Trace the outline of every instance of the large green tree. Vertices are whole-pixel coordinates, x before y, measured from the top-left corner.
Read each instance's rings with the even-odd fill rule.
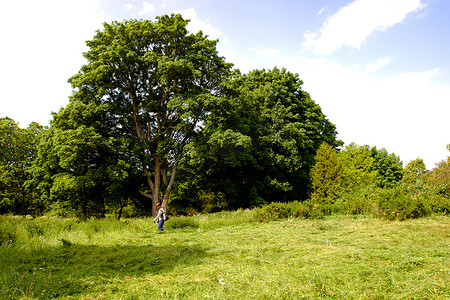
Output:
[[[189,34],[186,28],[188,22],[179,15],[157,17],[155,22],[147,20],[130,20],[105,24],[103,30],[98,31],[92,40],[86,42],[89,49],[84,55],[88,63],[82,67],[79,73],[71,78],[70,82],[74,88],[73,98],[86,103],[108,104],[111,117],[114,121],[113,132],[127,142],[126,146],[132,165],[136,165],[146,178],[146,184],[139,192],[152,200],[152,209],[154,213],[156,201],[166,206],[173,186],[179,161],[185,152],[185,147],[193,138],[201,125],[209,103],[218,93],[218,85],[231,68],[217,52],[216,41],[209,40],[203,33]]]
[[[205,127],[192,152],[191,162],[198,167],[196,173],[202,180],[200,187],[214,193],[225,196],[230,208],[247,207],[275,201],[284,202],[306,198],[309,184],[309,170],[314,164],[314,157],[318,148],[324,141],[334,146],[341,144],[336,139],[335,127],[322,112],[320,106],[311,99],[309,94],[301,89],[302,83],[297,74],[275,68],[271,70],[256,70],[244,75],[237,72],[223,86],[224,97],[218,99],[205,121]]]
[[[47,208],[56,207],[66,213],[70,211],[84,217],[94,216],[103,217],[107,209],[111,211],[120,211],[130,195],[128,189],[133,174],[122,153],[124,148],[121,139],[115,138],[111,130],[112,122],[106,105],[98,106],[94,103],[86,104],[71,98],[71,103],[55,114],[50,127],[42,136],[38,148],[38,155],[31,168],[33,179],[28,182],[29,186],[40,192],[40,198]]]
[[[25,182],[31,178],[28,168],[36,156],[37,152],[37,146],[40,132],[42,132],[43,127],[33,121],[26,129],[20,128],[18,124],[13,120],[9,118],[0,118],[0,213],[9,212],[19,214],[37,214],[41,213],[42,207],[35,200],[33,190],[27,189]]]

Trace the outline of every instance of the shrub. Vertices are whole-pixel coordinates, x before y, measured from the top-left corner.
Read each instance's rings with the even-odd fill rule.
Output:
[[[315,158],[316,162],[310,172],[311,182],[311,199],[317,203],[334,203],[334,202],[341,187],[341,183],[343,174],[343,169],[342,164],[335,149],[326,143],[324,141],[317,151]]]
[[[254,217],[261,221],[271,221],[279,219],[288,219],[286,218],[297,216],[302,209],[302,206],[297,203],[299,202],[284,203],[275,202],[268,204],[256,209],[255,208]],[[295,210],[293,206],[297,206]]]
[[[416,196],[409,193],[402,188],[398,187],[397,188],[380,190],[377,195],[378,215],[384,218],[392,220],[396,219],[400,220],[411,219],[428,216],[432,213],[431,205],[427,202],[427,198],[422,195]]]
[[[441,195],[429,194],[422,194],[417,197],[420,198],[429,205],[433,213],[445,215],[448,215],[450,212],[450,199],[442,196]]]
[[[376,198],[377,194],[381,189],[373,185],[369,186],[362,186],[354,189],[348,192],[344,193],[337,199],[335,203],[336,209],[345,214],[349,214],[354,215],[371,213],[374,209],[374,205],[376,202]]]
[[[302,203],[298,201],[291,202],[285,203],[280,203],[276,202],[265,205],[255,210],[254,215],[257,220],[265,222],[282,219],[295,218],[301,218],[306,219],[311,218],[318,219],[322,218],[326,215],[329,215],[336,211],[336,206],[331,204],[314,204],[310,202],[306,202]]]

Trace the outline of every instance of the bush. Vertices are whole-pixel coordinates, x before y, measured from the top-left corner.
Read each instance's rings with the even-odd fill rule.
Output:
[[[359,187],[352,190],[346,193],[344,193],[337,199],[335,203],[336,209],[345,214],[357,215],[361,214],[365,214],[373,212],[377,194],[381,189],[374,186],[370,186],[366,187]]]
[[[331,215],[332,213],[337,211],[336,206],[331,204],[314,204],[310,202],[306,202],[302,203],[298,201],[293,201],[295,202],[281,203],[275,202],[261,207],[255,210],[254,215],[257,220],[265,222],[282,219],[294,218],[313,219],[318,219],[322,218],[326,215]]]
[[[378,215],[384,218],[392,220],[396,219],[400,220],[411,219],[428,216],[432,213],[431,205],[427,202],[427,198],[422,195],[414,196],[403,189],[398,187],[397,188],[381,190],[377,195]]]
[[[44,213],[46,216],[51,218],[54,217],[68,218],[72,217],[76,215],[76,211],[67,204],[69,203],[61,202],[57,201],[52,203],[48,206],[48,208]]]
[[[256,209],[255,208],[254,214],[255,218],[261,221],[271,221],[279,219],[285,219],[294,217],[298,217],[303,214],[306,209],[301,203],[297,202],[284,203],[274,202]]]
[[[432,194],[422,194],[417,196],[419,198],[424,200],[421,200],[425,202],[430,206],[432,213],[447,215],[450,213],[450,199],[447,198],[440,195]]]

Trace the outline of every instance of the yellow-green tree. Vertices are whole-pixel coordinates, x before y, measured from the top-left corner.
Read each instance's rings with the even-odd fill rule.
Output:
[[[311,192],[311,200],[315,203],[327,204],[334,203],[342,183],[343,172],[343,168],[336,150],[325,142],[323,142],[319,148],[315,157],[316,163],[311,170],[310,175],[312,187]]]
[[[446,198],[450,198],[450,156],[445,160],[441,161],[440,163],[436,164],[436,168],[435,168],[429,173],[428,178],[433,193],[440,195]]]
[[[343,179],[343,187],[348,191],[358,187],[375,185],[378,186],[380,182],[380,177],[378,172],[373,169],[374,158],[368,145],[360,146],[354,143],[350,143],[345,149],[339,153],[339,156],[343,165],[344,172]]]
[[[429,186],[427,181],[427,177],[429,173],[424,162],[421,158],[417,158],[417,159],[410,161],[405,167],[403,171],[403,175],[402,184],[408,191],[415,195],[423,193],[429,193]]]

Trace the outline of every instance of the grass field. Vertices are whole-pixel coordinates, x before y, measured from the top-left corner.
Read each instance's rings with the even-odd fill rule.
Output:
[[[262,223],[256,221],[250,210],[236,212],[174,218],[167,222],[164,233],[157,232],[150,219],[110,220],[90,220],[86,221],[39,219],[28,220],[5,216],[1,217],[0,254],[0,299],[241,299],[245,298],[256,299],[450,299],[450,218],[439,216],[399,222],[360,216],[356,217],[335,215],[319,220],[292,219]]]

